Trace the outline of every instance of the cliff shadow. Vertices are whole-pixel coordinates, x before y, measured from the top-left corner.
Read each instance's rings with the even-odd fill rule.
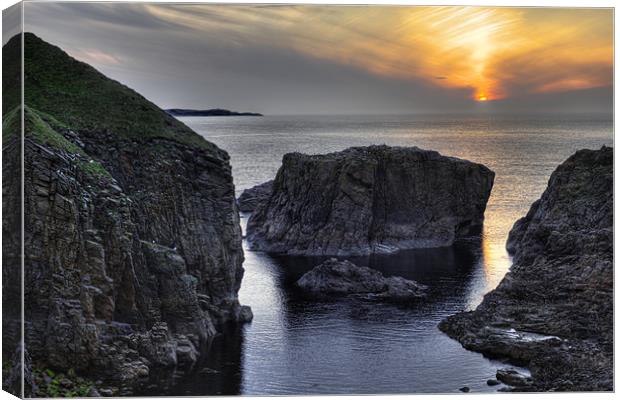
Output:
[[[190,372],[177,372],[173,370],[165,370],[157,371],[149,383],[137,395],[142,396],[158,396],[162,395],[175,396],[194,396],[198,394],[204,396],[241,395],[242,373],[243,369],[242,354],[244,339],[244,328],[232,325],[226,325],[222,331],[201,349],[199,358]]]

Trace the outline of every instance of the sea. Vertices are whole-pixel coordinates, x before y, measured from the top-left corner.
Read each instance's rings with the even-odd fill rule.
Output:
[[[414,307],[407,308],[347,298],[311,301],[300,296],[292,283],[321,260],[313,258],[276,256],[249,250],[245,242],[245,273],[239,294],[241,303],[253,307],[254,321],[216,338],[194,373],[180,380],[166,390],[168,395],[274,395],[456,393],[465,386],[472,392],[493,392],[502,386],[488,386],[486,380],[494,378],[497,368],[511,367],[506,360],[488,358],[467,350],[437,329],[437,324],[446,316],[476,307],[486,293],[495,288],[509,269],[512,260],[505,250],[506,237],[515,221],[526,214],[532,202],[541,196],[554,169],[579,149],[594,149],[613,145],[613,120],[610,114],[524,115],[498,115],[494,114],[456,115],[435,115],[208,117],[188,117],[179,119],[195,131],[229,153],[237,193],[275,177],[284,154],[291,152],[318,154],[339,151],[349,147],[382,144],[393,146],[415,146],[484,164],[496,173],[495,182],[487,208],[482,236],[444,248],[402,251],[395,254],[354,259],[357,263],[375,268],[385,274],[407,277],[429,286],[429,296]],[[241,222],[244,227],[248,216],[243,214]]]

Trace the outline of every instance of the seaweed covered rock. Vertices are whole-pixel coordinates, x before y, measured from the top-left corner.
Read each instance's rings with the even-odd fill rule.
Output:
[[[551,176],[547,188],[539,200],[535,201],[526,216],[516,222],[508,238],[507,248],[514,254],[514,264],[496,289],[485,296],[483,301],[475,311],[462,313],[449,317],[440,323],[440,329],[461,342],[465,348],[493,356],[507,357],[531,367],[534,390],[613,390],[613,149],[606,146],[598,150],[580,150],[559,166]]]
[[[412,147],[371,146],[350,148],[340,152],[322,155],[286,154],[274,181],[272,193],[267,201],[260,203],[248,221],[247,236],[253,250],[301,255],[362,255],[393,252],[401,249],[449,246],[457,239],[477,233],[483,224],[485,207],[493,185],[494,173],[483,165]]]

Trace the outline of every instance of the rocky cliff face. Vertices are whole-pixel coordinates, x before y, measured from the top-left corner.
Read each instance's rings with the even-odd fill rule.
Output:
[[[248,222],[247,235],[253,249],[282,253],[306,255],[360,255],[390,252],[407,248],[437,247],[451,245],[455,239],[473,234],[482,226],[486,204],[493,184],[494,173],[484,166],[467,161],[443,156],[436,152],[419,149],[381,146],[351,148],[341,152],[323,155],[286,154],[273,184],[273,191],[268,200],[258,205]]]
[[[237,200],[239,211],[244,212],[253,212],[257,208],[259,204],[264,202],[268,200],[271,195],[273,187],[273,180],[271,180],[244,190]]]
[[[613,390],[613,149],[604,147],[598,151],[581,150],[561,164],[552,175],[547,188],[540,199],[534,203],[525,217],[516,222],[509,236],[507,247],[514,255],[514,263],[510,271],[495,290],[486,295],[481,305],[473,312],[462,313],[448,318],[440,324],[440,329],[461,342],[464,347],[493,356],[507,357],[530,366],[534,382],[529,389],[542,390]]]
[[[228,155],[134,92],[32,35],[25,34],[25,141],[24,162],[26,347],[34,364],[60,370],[72,369],[120,383],[119,394],[128,394],[136,384],[148,379],[153,368],[191,368],[200,350],[223,324],[239,321],[249,314],[239,305],[237,294],[243,274],[241,236]]]

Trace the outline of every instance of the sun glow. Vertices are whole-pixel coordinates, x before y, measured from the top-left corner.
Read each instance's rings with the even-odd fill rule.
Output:
[[[410,79],[447,89],[459,91],[474,101],[491,101],[524,94],[553,92],[609,86],[613,83],[613,9],[445,7],[267,6],[262,7],[189,5],[173,6],[146,5],[147,9],[157,17],[196,30],[201,37],[217,36],[231,41],[230,46],[238,46],[242,43],[263,44],[292,50],[312,57],[354,66],[378,75],[399,79]]]

